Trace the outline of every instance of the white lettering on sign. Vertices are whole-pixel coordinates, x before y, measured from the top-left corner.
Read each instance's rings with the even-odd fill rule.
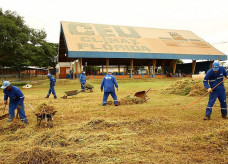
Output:
[[[125,27],[106,25],[96,25],[98,24],[91,26],[93,25],[82,23],[69,23],[68,26],[69,32],[73,35],[86,35],[88,36],[95,35],[95,31],[96,32],[101,36],[108,37],[114,37],[114,36],[130,38],[139,38],[141,37],[133,27]]]
[[[145,45],[141,44],[137,39],[127,38],[106,37],[101,37],[97,38],[92,36],[83,36],[82,38],[81,36],[78,44],[78,48],[81,50],[89,50],[89,49],[97,51],[96,50],[115,51],[124,51],[129,52],[127,51],[134,52],[151,52],[150,48],[149,48]]]
[[[93,25],[81,23],[69,23],[68,26],[69,32],[73,35],[78,35],[79,39],[76,44],[78,45],[79,50],[86,50],[99,51],[106,50],[104,51],[109,51],[140,52],[151,52],[151,49],[146,46],[143,42],[139,42],[141,37],[133,27],[122,27],[118,26],[102,25]]]

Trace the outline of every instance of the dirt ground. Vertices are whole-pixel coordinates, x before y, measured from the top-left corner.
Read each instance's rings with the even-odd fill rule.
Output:
[[[151,89],[147,94],[149,99],[146,103],[115,106],[113,104],[102,107],[103,92],[99,90],[101,80],[95,79],[89,79],[88,82],[94,86],[93,92],[82,92],[75,96],[71,96],[66,99],[61,99],[65,91],[76,90],[80,90],[80,83],[76,80],[62,80],[58,79],[55,87],[58,98],[54,99],[51,95],[49,99],[44,98],[48,91],[48,79],[31,82],[34,86],[29,89],[25,89],[21,88],[25,96],[25,109],[30,125],[24,126],[20,121],[16,120],[12,123],[6,123],[6,119],[0,121],[0,163],[29,163],[33,164],[42,163],[128,163],[227,163],[228,159],[228,120],[221,119],[220,106],[217,100],[213,108],[213,112],[210,121],[203,120],[208,99],[208,95],[191,107],[185,110],[180,110],[185,106],[190,104],[196,100],[198,96],[170,94],[164,94],[163,91],[182,78],[166,78],[164,79],[126,79],[117,80],[119,87],[117,94],[118,100],[129,95],[133,96],[135,92]],[[54,117],[54,124],[53,128],[49,128],[44,120],[38,127],[36,117],[28,104],[31,104],[35,110],[42,102],[54,107],[57,112]],[[3,100],[3,93],[0,91],[0,96]],[[113,101],[110,95],[108,101]]]

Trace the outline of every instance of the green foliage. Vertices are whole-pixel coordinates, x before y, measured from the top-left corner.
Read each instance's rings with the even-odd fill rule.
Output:
[[[100,70],[99,67],[95,66],[87,66],[86,68],[86,72],[89,74],[96,74],[96,72]]]
[[[3,12],[1,8],[0,10],[0,63],[0,67],[9,67],[19,72],[21,70],[26,66],[41,66],[39,67],[55,66],[56,64],[54,59],[57,54],[57,50],[58,44],[46,43],[45,39],[47,35],[44,30],[38,30],[30,28],[24,23],[23,17],[19,16],[16,12],[8,11]]]
[[[23,86],[27,84],[27,82],[12,82],[11,85],[16,86]],[[3,84],[0,85],[1,87],[2,85]]]
[[[183,64],[184,63],[181,59],[177,59],[177,64]]]
[[[23,86],[29,83],[25,82],[12,82],[11,85],[18,86]]]

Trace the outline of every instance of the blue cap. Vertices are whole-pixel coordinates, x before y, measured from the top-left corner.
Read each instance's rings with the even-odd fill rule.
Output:
[[[11,85],[9,81],[4,81],[2,86],[1,87],[3,90],[9,86]]]
[[[217,62],[213,62],[213,63],[212,67],[213,71],[218,71],[219,69],[219,63]]]
[[[85,74],[84,70],[82,73],[83,74]]]
[[[52,75],[50,74],[49,72],[47,75],[48,77]]]
[[[109,70],[108,73],[113,73],[113,71],[111,70]]]

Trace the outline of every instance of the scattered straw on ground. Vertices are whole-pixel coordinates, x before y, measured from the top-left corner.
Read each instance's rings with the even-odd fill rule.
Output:
[[[121,105],[126,105],[141,104],[146,102],[141,98],[139,97],[134,97],[128,96],[127,97],[121,98],[119,102],[118,100],[118,104]],[[108,100],[106,104],[108,105],[112,105],[115,103],[113,101],[109,100]]]
[[[67,91],[65,92],[67,96],[77,95],[78,94],[78,90],[73,90],[71,91]]]
[[[1,134],[2,133],[9,132],[10,131],[11,132],[15,132],[19,129],[25,128],[25,124],[23,123],[19,120],[14,119],[7,127],[0,129]]]
[[[84,87],[90,89],[94,88],[94,86],[90,84],[85,84]]]
[[[145,102],[142,98],[136,97],[132,97],[128,96],[126,97],[121,99],[119,103],[122,105],[128,105],[137,104],[141,104]]]
[[[35,113],[39,114],[46,113],[54,113],[55,109],[53,106],[50,106],[45,103],[42,103],[39,105],[38,106],[36,109]]]
[[[190,79],[182,79],[184,80],[179,80],[177,81],[169,87],[165,89],[162,90],[162,93],[165,94],[173,94],[180,95],[199,96],[205,93],[206,91],[202,82],[203,81],[194,81]]]
[[[52,150],[45,150],[38,147],[35,147],[28,151],[25,151],[19,154],[15,159],[15,163],[34,164],[42,163],[43,164],[55,163],[56,164],[61,163],[58,159],[58,154]]]

